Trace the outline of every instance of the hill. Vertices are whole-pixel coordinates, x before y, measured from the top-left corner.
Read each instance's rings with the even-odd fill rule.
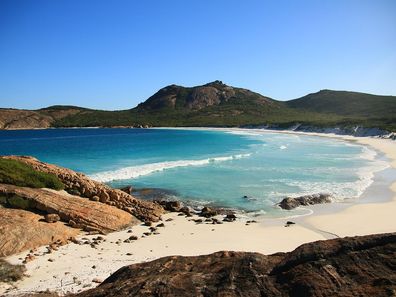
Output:
[[[307,110],[322,113],[331,113],[345,116],[354,117],[379,118],[388,118],[395,117],[396,113],[396,96],[382,96],[356,92],[325,90],[318,91],[320,92],[309,94],[300,98],[285,102],[287,106],[294,108]]]
[[[10,109],[0,108],[0,129],[26,129],[43,128],[47,128],[51,127],[54,122],[68,116],[74,115],[86,109],[80,107],[72,106],[53,106],[37,110],[26,110]]]
[[[165,109],[182,110],[200,110],[212,106],[232,104],[233,100],[239,100],[251,103],[257,105],[262,105],[275,106],[280,105],[276,101],[246,89],[232,87],[225,84],[220,81],[215,81],[202,86],[190,87],[191,88],[175,85],[171,85],[161,89],[143,103],[138,105],[137,109],[141,111]]]
[[[89,111],[76,114],[56,121],[54,125],[59,127],[70,126],[198,126],[244,126],[271,125],[290,126],[297,122],[319,124],[323,119],[323,115],[314,112],[297,110],[288,106],[281,102],[246,89],[229,86],[218,80],[204,85],[193,87],[187,87],[172,85],[163,88],[135,108],[128,110],[111,112],[101,111]],[[325,118],[333,123],[342,119],[336,115]]]
[[[396,96],[382,96],[353,92],[325,90],[296,99],[288,101],[278,101],[249,90],[237,87],[228,86],[220,81],[215,81],[201,86],[189,87],[170,85],[161,89],[138,106],[129,110],[113,111],[94,110],[71,106],[53,106],[35,111],[8,109],[0,109],[0,128],[5,129],[62,127],[84,127],[97,126],[101,127],[179,126],[265,126],[285,128],[298,124],[317,127],[348,127],[361,126],[370,128],[374,127],[390,131],[396,131]]]

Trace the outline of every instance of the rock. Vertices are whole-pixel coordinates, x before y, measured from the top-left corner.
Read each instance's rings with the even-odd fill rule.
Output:
[[[325,194],[321,193],[319,194],[307,195],[294,198],[288,197],[284,198],[278,205],[283,209],[289,210],[293,209],[302,205],[306,206],[309,205],[329,203],[333,202],[330,194]]]
[[[183,207],[182,207],[179,211],[189,217],[192,216],[190,208],[186,206],[185,206]]]
[[[74,228],[78,228],[78,227],[77,223],[73,220],[69,220],[68,223],[68,225]]]
[[[257,201],[257,198],[245,195],[242,197],[242,198],[248,201]]]
[[[101,283],[104,281],[98,278],[94,278],[93,280],[92,278],[92,282],[97,283]]]
[[[103,191],[99,193],[99,201],[103,203],[104,203],[108,202],[110,198],[109,194],[105,191]]]
[[[236,216],[236,215],[232,213],[228,213],[230,214],[227,214],[223,220],[223,221],[227,222],[231,222],[235,221],[237,217]]]
[[[80,190],[79,192],[78,190],[73,188],[70,188],[66,190],[69,194],[77,196],[81,196]]]
[[[182,207],[180,202],[178,201],[173,201],[161,200],[157,200],[154,202],[160,205],[166,210],[172,212],[179,212]]]
[[[24,209],[34,212],[43,212],[57,215],[63,222],[67,222],[72,227],[81,228],[87,231],[97,231],[105,233],[121,229],[131,224],[136,224],[138,221],[128,213],[116,208],[104,204],[91,201],[74,196],[67,193],[48,189],[40,189],[21,187],[5,184],[0,184],[0,196],[5,197],[5,204],[15,208],[24,207]],[[14,204],[15,200],[19,200],[18,204]]]
[[[129,240],[138,240],[138,237],[134,235],[133,235],[129,237]]]
[[[213,209],[209,207],[203,207],[199,215],[207,218],[215,216],[218,214],[217,210]]]
[[[133,190],[132,186],[127,186],[120,189],[120,190],[130,195],[131,195]]]
[[[57,214],[46,214],[44,217],[45,221],[49,223],[54,223],[60,221],[60,216]]]
[[[396,233],[318,241],[302,245],[292,252],[269,255],[245,252],[218,252],[208,255],[188,257],[178,256],[170,256],[147,262],[135,264],[121,268],[105,280],[99,287],[77,294],[78,297],[162,296],[226,296],[230,297],[239,296],[247,297],[276,296],[343,296],[347,297],[358,296],[394,296],[396,285],[396,276],[394,268],[396,267]]]
[[[295,224],[295,223],[291,221],[287,221],[285,225],[285,227],[290,227],[290,226]]]
[[[92,201],[100,201],[100,198],[96,195],[93,196],[89,199]]]
[[[50,243],[60,239],[65,242],[70,238],[78,235],[80,231],[66,226],[60,222],[49,224],[42,220],[42,216],[25,210],[18,209],[0,208],[0,257],[4,257],[27,250],[36,248]]]

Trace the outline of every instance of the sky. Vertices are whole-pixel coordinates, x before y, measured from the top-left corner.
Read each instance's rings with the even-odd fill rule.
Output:
[[[348,90],[387,95],[396,95],[396,0],[303,0],[299,1],[229,0],[124,0],[105,1],[93,0],[0,0],[0,107],[35,109],[58,104],[110,110],[127,109],[135,106],[166,85],[175,84],[186,86],[201,85],[218,79],[229,85],[247,88],[278,100],[294,99],[323,89]]]

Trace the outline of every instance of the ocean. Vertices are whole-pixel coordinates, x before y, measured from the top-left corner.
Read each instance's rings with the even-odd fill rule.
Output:
[[[114,187],[121,187],[131,185],[135,188],[153,188],[162,189],[168,199],[178,199],[192,205],[210,205],[235,209],[250,213],[276,217],[290,215],[290,212],[279,209],[275,204],[287,196],[296,196],[318,193],[330,193],[339,201],[346,199],[357,199],[371,183],[375,172],[386,168],[386,162],[379,159],[376,152],[364,146],[344,141],[312,136],[241,130],[235,131],[172,129],[61,129],[0,131],[0,155],[31,155],[43,161],[70,168],[84,173],[96,180],[104,182]],[[291,212],[295,215],[307,214],[309,210],[302,208]]]

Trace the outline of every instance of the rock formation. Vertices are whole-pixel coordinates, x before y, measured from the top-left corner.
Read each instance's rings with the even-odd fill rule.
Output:
[[[4,184],[0,184],[0,203],[7,207],[16,208],[27,210],[37,213],[48,214],[57,214],[62,221],[67,223],[72,227],[80,228],[86,231],[97,231],[104,233],[118,230],[131,224],[135,224],[139,221],[126,212],[108,205],[91,201],[74,196],[64,192],[58,192],[54,190],[42,189],[37,189]]]
[[[93,181],[85,175],[66,168],[42,162],[33,157],[21,156],[6,156],[6,158],[17,160],[26,163],[38,171],[42,172],[51,173],[57,176],[65,185],[65,190],[71,194],[88,198],[94,201],[98,200],[103,203],[119,208],[129,213],[143,221],[158,221],[163,213],[163,209],[160,205],[147,201],[137,199],[121,190],[111,188],[99,182]]]
[[[26,250],[28,250],[57,241],[65,242],[70,238],[78,235],[79,231],[78,229],[67,227],[63,222],[48,223],[43,220],[43,216],[35,213],[20,209],[14,209],[0,208],[0,257],[11,255]]]
[[[283,209],[290,210],[302,205],[304,206],[317,204],[330,203],[332,202],[332,195],[328,194],[319,193],[319,194],[306,195],[294,198],[288,197],[284,198],[278,205]]]
[[[172,256],[159,259],[154,261],[127,266],[120,269],[103,282],[99,287],[77,294],[81,297],[142,296],[247,296],[251,297],[260,296],[396,296],[396,233],[320,241],[302,245],[292,252],[288,253],[278,253],[268,256],[256,253],[238,252],[219,252],[208,255],[192,257]]]
[[[122,229],[127,226],[140,223],[139,219],[148,222],[159,220],[164,210],[160,205],[152,202],[139,200],[120,190],[113,189],[105,185],[90,179],[84,175],[71,170],[42,162],[30,157],[6,156],[6,158],[17,160],[27,164],[37,171],[51,173],[57,176],[65,186],[65,191],[59,191],[48,189],[22,187],[9,184],[0,184],[0,256],[8,255],[47,244],[51,244],[54,239],[64,244],[68,239],[78,234],[80,229],[87,231],[106,233]]]

